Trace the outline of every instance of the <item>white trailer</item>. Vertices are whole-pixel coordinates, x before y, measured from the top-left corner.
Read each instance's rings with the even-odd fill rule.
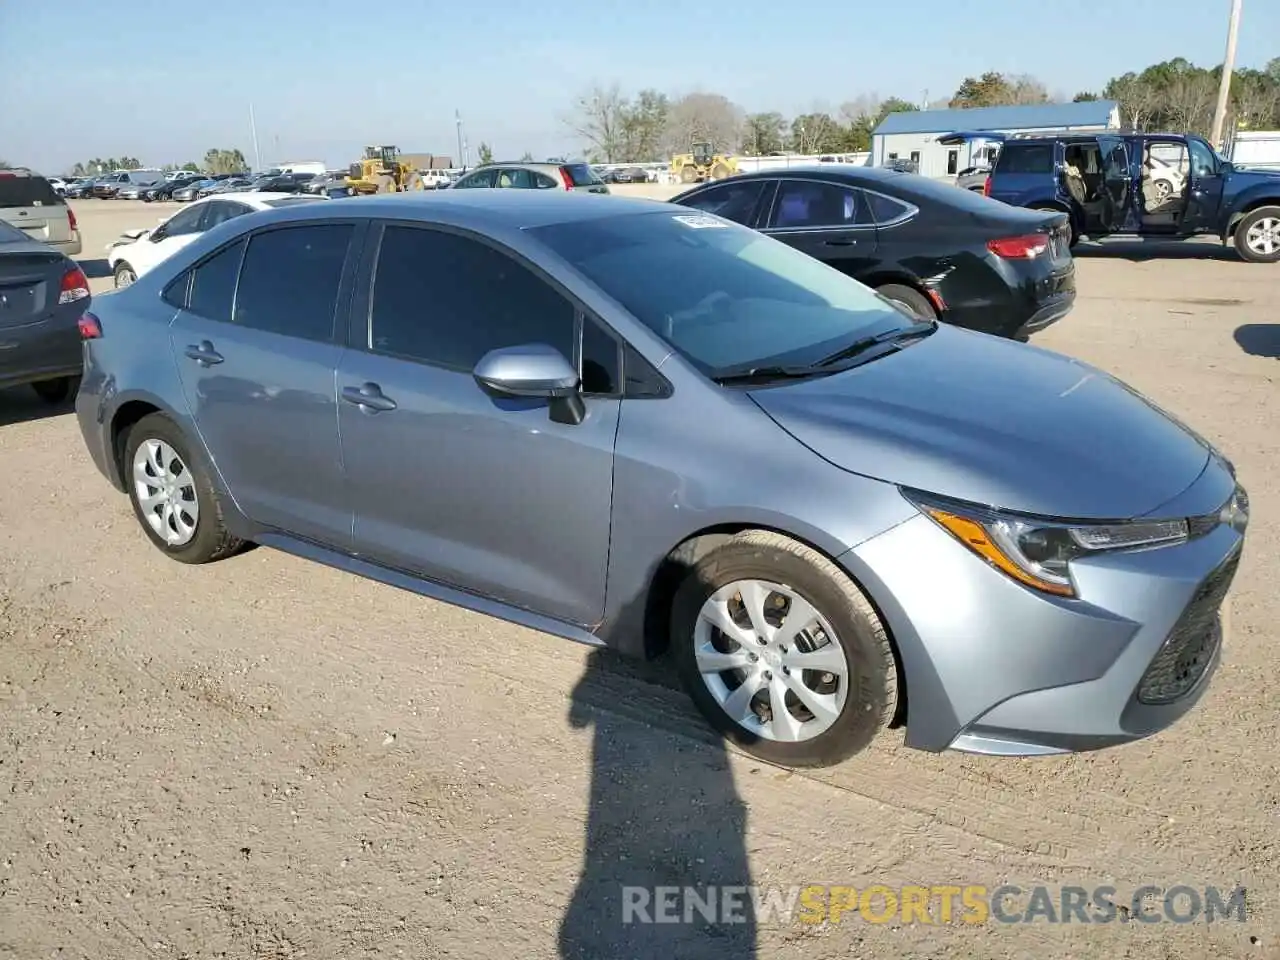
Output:
[[[1229,158],[1235,165],[1253,168],[1280,170],[1280,131],[1237,131],[1229,146]]]

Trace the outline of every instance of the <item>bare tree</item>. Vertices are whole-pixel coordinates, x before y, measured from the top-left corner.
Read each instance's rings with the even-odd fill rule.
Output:
[[[1187,71],[1176,74],[1165,91],[1167,99],[1166,109],[1175,129],[1207,133],[1211,125],[1216,102],[1217,80],[1207,71]]]
[[[1048,92],[1044,84],[1033,76],[1024,74],[1012,76],[1007,79],[1009,90],[1009,103],[1016,105],[1047,103],[1049,100]]]
[[[564,119],[566,123],[580,139],[589,144],[603,161],[610,162],[624,159],[626,114],[630,105],[628,100],[622,93],[617,83],[607,87],[596,85],[586,91],[576,99],[571,114]]]
[[[879,117],[882,101],[878,93],[873,92],[860,95],[840,105],[839,112],[841,117],[846,123],[851,125],[872,118]]]
[[[742,110],[722,95],[698,92],[686,95],[672,104],[668,116],[668,142],[672,152],[683,152],[689,150],[692,143],[703,141],[711,143],[713,149],[720,152],[731,152],[737,149],[742,129],[743,115]]]

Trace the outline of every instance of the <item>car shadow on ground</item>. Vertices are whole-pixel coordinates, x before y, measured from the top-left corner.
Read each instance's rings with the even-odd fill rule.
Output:
[[[54,404],[41,399],[29,386],[20,386],[0,390],[0,427],[7,426],[70,414],[74,412],[74,396],[62,402]]]
[[[1232,247],[1226,247],[1219,243],[1191,241],[1111,241],[1104,243],[1091,243],[1086,241],[1079,244],[1072,252],[1077,259],[1120,259],[1135,262],[1148,262],[1158,260],[1194,260],[1244,263]]]
[[[112,272],[107,260],[104,258],[95,258],[91,259],[81,259],[77,261],[79,265],[89,279],[98,279],[110,277]]]
[[[1235,330],[1234,339],[1243,351],[1250,355],[1280,359],[1280,324],[1271,323],[1244,324]]]
[[[720,898],[725,888],[747,888],[751,883],[745,836],[746,807],[737,793],[723,744],[693,715],[684,694],[674,689],[668,660],[636,664],[605,650],[595,650],[571,698],[570,725],[593,730],[591,782],[582,873],[558,934],[563,960],[598,960],[609,957],[755,960],[757,926],[747,890],[735,895],[738,909],[723,910]],[[657,888],[674,888],[680,892],[664,894]]]

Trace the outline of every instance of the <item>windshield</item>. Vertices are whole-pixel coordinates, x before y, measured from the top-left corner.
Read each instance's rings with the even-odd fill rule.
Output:
[[[911,320],[866,287],[830,267],[782,243],[728,221],[710,215],[664,211],[558,224],[529,231],[657,334],[706,375],[713,377],[746,368],[769,365],[808,365],[823,359],[861,337],[911,325]]]

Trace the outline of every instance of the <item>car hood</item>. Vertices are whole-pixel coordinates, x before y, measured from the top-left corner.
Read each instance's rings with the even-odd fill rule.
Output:
[[[887,356],[832,376],[752,390],[749,396],[786,431],[823,458],[848,471],[948,497],[1048,517],[1068,519],[1123,519],[1151,513],[1187,489],[1203,473],[1211,453],[1202,440],[1122,382],[1080,361],[1031,346],[941,325],[933,334]]]

